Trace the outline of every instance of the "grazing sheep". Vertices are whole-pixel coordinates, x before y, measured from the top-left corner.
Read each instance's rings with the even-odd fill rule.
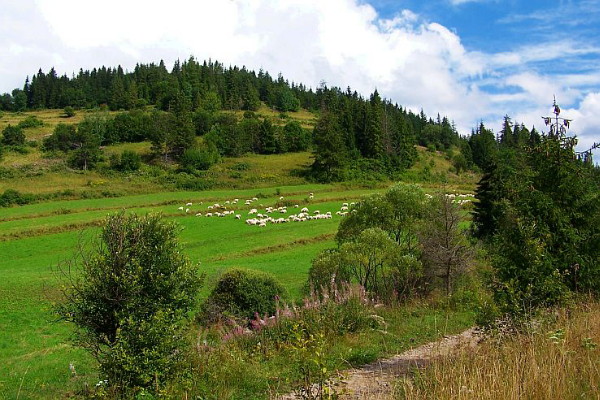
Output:
[[[189,207],[188,209],[187,207],[185,210],[186,213],[189,213],[190,211]]]
[[[302,208],[301,211],[302,213],[306,213],[309,212],[309,209],[306,207]]]
[[[241,219],[241,215],[240,214],[236,214],[235,217],[235,219],[239,219],[237,220]]]
[[[195,214],[195,216],[200,217],[203,215],[201,214],[203,213],[199,212]]]
[[[193,203],[191,202],[189,202],[185,204],[187,205],[185,206],[189,207],[193,205]]]
[[[184,209],[184,207],[182,206],[177,208],[179,209],[177,210],[183,211]]]

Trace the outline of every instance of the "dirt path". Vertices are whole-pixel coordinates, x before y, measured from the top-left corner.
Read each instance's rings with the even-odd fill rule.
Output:
[[[408,375],[413,368],[423,368],[436,358],[446,356],[458,349],[467,346],[475,346],[479,340],[479,336],[475,328],[471,328],[459,334],[445,337],[438,341],[423,345],[387,359],[383,359],[356,369],[347,370],[342,373],[339,386],[336,386],[336,391],[341,394],[340,399],[376,399],[380,400],[393,398],[393,384],[396,379]],[[280,400],[287,400],[298,399],[292,393],[276,398]]]

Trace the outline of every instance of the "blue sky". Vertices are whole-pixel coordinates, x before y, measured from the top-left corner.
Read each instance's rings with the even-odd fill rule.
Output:
[[[228,65],[245,65],[252,69],[262,68],[274,75],[281,73],[288,79],[315,87],[322,81],[344,88],[350,86],[366,96],[376,88],[383,96],[418,112],[421,108],[429,115],[443,114],[454,120],[461,133],[466,134],[482,120],[492,129],[498,130],[503,116],[507,114],[515,121],[542,128],[541,116],[550,113],[554,94],[565,116],[573,119],[572,132],[579,136],[581,150],[600,140],[600,0],[561,1],[519,0],[205,0],[136,1],[106,0],[100,3],[86,0],[0,0],[0,92],[9,92],[15,87],[22,87],[26,75],[55,67],[59,74],[70,75],[81,68],[121,65],[130,70],[139,62],[156,62],[162,58],[169,65],[178,58],[216,59]]]

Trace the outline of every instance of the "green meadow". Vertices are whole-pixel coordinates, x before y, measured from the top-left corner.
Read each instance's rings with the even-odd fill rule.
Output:
[[[50,196],[28,205],[0,208],[0,399],[66,398],[97,382],[97,369],[92,357],[69,342],[73,327],[58,320],[53,311],[53,304],[60,299],[59,265],[76,257],[78,248],[92,249],[105,217],[115,212],[159,213],[180,226],[179,238],[187,255],[206,277],[199,298],[206,298],[220,273],[232,267],[244,267],[273,273],[296,302],[302,299],[311,261],[321,250],[335,246],[334,237],[342,217],[335,214],[345,202],[359,201],[363,197],[386,189],[393,182],[356,182],[341,184],[317,184],[309,182],[295,172],[311,163],[310,152],[264,156],[252,154],[236,158],[226,158],[206,172],[206,178],[214,182],[214,189],[201,191],[182,191],[154,176],[174,172],[146,165],[136,174],[117,174],[104,171],[75,171],[65,168],[60,160],[45,157],[37,145],[24,154],[8,153],[0,163],[0,192],[10,189],[36,195],[61,194],[56,201]],[[386,315],[386,319],[397,322],[397,336],[384,336],[372,340],[354,338],[333,352],[354,351],[359,359],[365,351],[370,359],[408,347],[415,340],[424,341],[440,335],[437,311],[419,311],[418,315]],[[443,154],[419,148],[419,161],[406,175],[406,181],[419,183],[428,191],[472,192],[476,178],[474,174],[455,175]],[[266,207],[287,204],[287,214],[272,213],[274,218],[300,213],[301,208],[308,207],[311,214],[331,212],[333,218],[285,224],[269,224],[265,227],[247,225],[245,221],[254,207],[264,214]],[[0,129],[8,123],[16,123],[31,114],[45,121],[42,127],[26,130],[27,139],[38,143],[60,122],[75,123],[83,118],[84,112],[69,120],[60,117],[60,111],[38,111],[20,114],[6,114],[0,123]],[[273,365],[255,365],[254,377],[239,376],[239,389],[232,388],[233,393],[263,393],[265,379],[271,379]],[[106,146],[105,155],[132,149],[142,155],[149,151],[149,142]],[[208,207],[216,202],[242,216],[205,217]],[[303,111],[289,116],[308,128],[314,123],[312,114]],[[463,314],[450,323],[449,332],[471,324],[471,318]],[[248,206],[244,200],[258,198]],[[443,187],[440,183],[441,176],[447,177]],[[255,381],[247,387],[245,379]]]
[[[52,304],[58,297],[57,265],[74,257],[79,246],[90,249],[105,215],[123,210],[137,213],[158,212],[181,227],[180,238],[188,255],[198,266],[199,271],[206,274],[206,283],[200,297],[205,297],[219,273],[233,266],[258,269],[275,274],[294,299],[300,299],[311,261],[320,250],[334,245],[333,237],[341,218],[335,214],[344,202],[360,200],[361,196],[373,193],[374,189],[347,189],[330,185],[302,185],[252,190],[226,190],[199,192],[167,192],[115,198],[48,202],[4,209],[0,213],[0,330],[3,336],[0,347],[0,396],[7,398],[32,398],[50,396],[70,385],[77,387],[78,379],[71,376],[69,364],[74,363],[78,376],[89,379],[94,370],[93,362],[85,353],[69,344],[70,326],[58,321],[52,312]],[[251,208],[262,210],[280,201],[280,196],[300,207],[288,207],[288,213],[273,215],[285,217],[307,206],[311,211],[332,212],[334,218],[284,224],[270,224],[265,227],[251,226],[244,222]],[[225,217],[196,217],[197,212],[207,213],[209,205],[230,201],[239,198],[238,204],[227,207],[244,217],[238,220],[232,215]],[[188,213],[177,209],[189,202],[193,203]],[[260,195],[258,200],[247,206],[244,201]],[[314,192],[314,200],[307,199],[310,192]]]

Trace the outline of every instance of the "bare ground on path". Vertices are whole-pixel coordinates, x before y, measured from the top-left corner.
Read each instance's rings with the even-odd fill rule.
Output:
[[[478,342],[480,337],[476,328],[471,328],[459,334],[445,337],[437,341],[420,346],[389,358],[380,360],[356,369],[347,370],[340,374],[341,378],[336,386],[337,393],[341,393],[340,399],[380,399],[393,399],[394,381],[409,374],[415,368],[423,368],[437,358],[447,356],[464,347],[474,347]],[[290,400],[299,398],[292,394],[288,394],[276,398],[280,400]]]

